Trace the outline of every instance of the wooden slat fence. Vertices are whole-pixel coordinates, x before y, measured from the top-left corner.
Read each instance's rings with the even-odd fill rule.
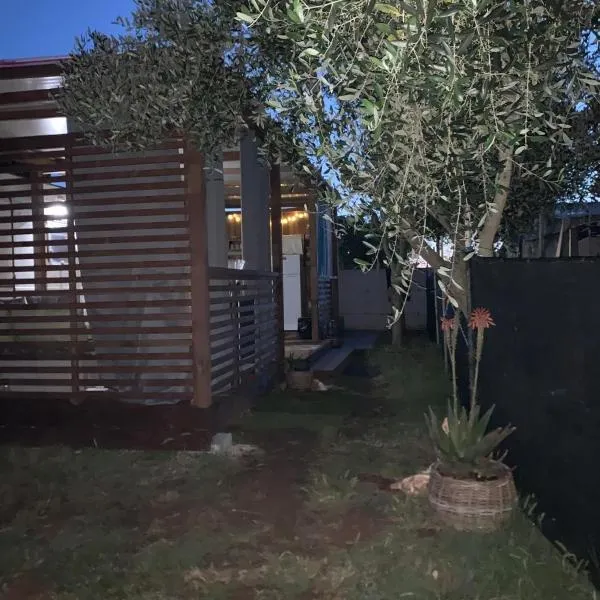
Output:
[[[332,316],[332,288],[331,279],[328,277],[320,277],[318,281],[318,296],[319,318],[319,324],[320,330],[323,334],[326,332],[328,324]]]
[[[14,396],[67,396],[78,402],[93,393],[106,393],[127,401],[146,403],[192,401],[195,387],[192,304],[209,302],[208,280],[203,287],[192,288],[191,236],[207,235],[190,224],[190,202],[205,201],[188,190],[185,150],[181,141],[172,141],[155,150],[116,154],[75,141],[71,134],[1,140],[0,155],[0,394]],[[210,344],[212,351],[212,393],[228,391],[243,382],[244,373],[262,374],[272,363],[275,345],[274,275],[219,269],[210,269]]]
[[[211,349],[212,357],[212,389],[215,394],[222,393],[236,387],[249,378],[267,381],[272,376],[277,356],[277,324],[275,316],[275,285],[278,275],[252,271],[210,268],[209,272],[210,278]]]

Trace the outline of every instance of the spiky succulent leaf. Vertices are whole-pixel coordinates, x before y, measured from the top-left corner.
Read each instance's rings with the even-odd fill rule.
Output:
[[[430,407],[426,418],[428,429],[438,457],[446,463],[455,465],[462,464],[467,465],[467,469],[473,469],[474,465],[489,458],[493,451],[515,430],[511,427],[500,428],[489,432],[487,431],[494,407],[489,408],[481,417],[480,407],[476,405],[469,414],[464,407],[460,407],[456,412],[449,403],[447,411],[448,432],[443,431],[441,422]]]
[[[474,420],[473,431],[474,438],[478,441],[482,439],[486,432],[487,431],[492,414],[496,406],[492,406],[487,410],[481,418]]]
[[[478,458],[488,458],[492,453],[515,429],[511,427],[506,427],[504,428],[499,428],[488,433],[477,443],[471,446],[469,450],[469,454],[470,460],[475,460]]]

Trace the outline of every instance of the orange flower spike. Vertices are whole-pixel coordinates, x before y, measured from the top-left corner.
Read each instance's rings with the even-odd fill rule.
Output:
[[[477,308],[472,311],[469,323],[470,327],[475,330],[479,330],[486,329],[492,326],[496,326],[489,310],[485,308]]]
[[[455,322],[454,319],[448,318],[442,318],[441,321],[441,330],[445,332],[454,329]]]

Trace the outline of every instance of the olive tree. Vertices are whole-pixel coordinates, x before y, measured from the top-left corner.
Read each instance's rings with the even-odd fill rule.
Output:
[[[398,275],[396,288],[401,298],[411,278],[406,260],[405,244],[437,270],[443,289],[464,312],[468,310],[467,259],[476,253],[489,257],[502,226],[534,215],[542,194],[530,194],[531,189],[549,190],[565,178],[555,162],[572,151],[574,109],[579,102],[593,98],[598,84],[582,49],[582,35],[592,29],[597,10],[595,1],[575,0],[567,5],[557,0],[498,1],[494,0],[416,0],[381,3],[370,0],[249,0],[220,2],[201,0],[136,0],[136,8],[118,37],[88,31],[69,59],[60,101],[65,111],[95,142],[141,147],[182,132],[206,153],[233,142],[249,126],[259,135],[268,155],[284,160],[312,180],[326,200],[370,229],[370,253],[381,254]],[[441,234],[453,241],[456,260],[447,260],[430,242]]]
[[[402,239],[437,271],[441,286],[455,305],[468,312],[468,260],[472,255],[490,256],[518,182],[528,180],[558,185],[562,174],[554,168],[553,157],[560,149],[571,148],[570,121],[578,103],[596,94],[598,81],[586,63],[581,41],[598,16],[596,1],[525,0],[521,2],[490,0],[389,0],[251,0],[238,16],[259,52],[268,53],[273,40],[287,45],[288,60],[283,93],[269,98],[275,112],[311,123],[316,155],[330,166],[353,195],[331,194],[332,203],[358,217],[376,214],[379,224],[379,241],[373,253],[392,248],[392,259],[403,260],[394,250]],[[430,243],[434,228],[440,228],[453,240],[455,260],[444,259]],[[337,134],[330,133],[334,122]]]

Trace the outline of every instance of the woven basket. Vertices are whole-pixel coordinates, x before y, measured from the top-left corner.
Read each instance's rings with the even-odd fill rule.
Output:
[[[309,391],[312,389],[313,379],[313,373],[310,371],[296,371],[292,370],[287,372],[286,377],[288,387],[293,390],[300,391]]]
[[[429,502],[442,522],[459,530],[468,531],[494,531],[504,524],[511,515],[516,505],[517,495],[511,470],[502,464],[502,475],[496,479],[487,481],[467,480],[456,479],[450,476],[442,475],[436,467],[432,467],[428,491]]]

